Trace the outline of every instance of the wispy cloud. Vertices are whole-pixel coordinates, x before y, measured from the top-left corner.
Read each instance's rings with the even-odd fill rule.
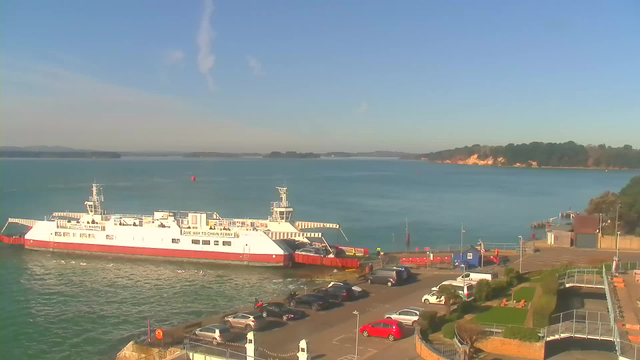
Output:
[[[262,128],[253,124],[249,128],[236,119],[219,117],[214,110],[194,104],[184,99],[120,85],[54,66],[24,61],[13,61],[3,58],[2,67],[2,106],[0,110],[2,121],[0,144],[10,146],[39,145],[61,145],[79,148],[122,150],[158,149],[158,139],[169,139],[162,145],[169,149],[182,149],[192,151],[263,151],[277,145],[270,140],[282,138],[283,132]],[[251,143],[237,143],[235,135],[241,132],[251,138],[262,139]],[[100,132],[100,137],[94,136],[97,128]],[[176,128],[176,121],[182,125]]]
[[[367,113],[369,109],[368,103],[366,101],[362,101],[360,105],[356,108],[356,113],[361,115]]]
[[[197,63],[199,71],[202,73],[210,90],[214,90],[215,88],[211,74],[212,69],[215,65],[215,57],[212,53],[212,43],[215,36],[212,28],[211,21],[214,9],[213,0],[204,0],[204,7],[196,40],[199,50],[197,58]]]
[[[257,76],[264,75],[261,62],[255,58],[251,56],[247,56],[248,65],[253,75]]]
[[[186,56],[185,53],[181,50],[179,49],[175,49],[170,51],[165,55],[165,63],[168,65],[172,65],[180,63],[184,60]]]

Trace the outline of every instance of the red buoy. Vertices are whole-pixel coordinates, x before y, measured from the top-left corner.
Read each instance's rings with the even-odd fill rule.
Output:
[[[194,176],[192,176],[191,179],[191,181],[196,181],[196,177]]]

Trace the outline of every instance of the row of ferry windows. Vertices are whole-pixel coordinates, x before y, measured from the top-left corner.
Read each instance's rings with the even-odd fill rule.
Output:
[[[84,238],[95,239],[95,234],[89,233],[79,233],[59,232],[55,232],[54,236],[63,237],[77,237]],[[107,235],[108,239],[110,235]],[[112,238],[114,237],[111,234]]]
[[[204,240],[192,239],[192,244],[197,245],[201,245],[199,244],[206,245],[211,245],[211,240]],[[231,241],[222,241],[222,246],[231,246]],[[176,244],[180,244],[180,239],[176,238],[172,238],[172,243]],[[218,240],[213,240],[213,245],[217,245],[216,246],[220,245],[220,241]]]

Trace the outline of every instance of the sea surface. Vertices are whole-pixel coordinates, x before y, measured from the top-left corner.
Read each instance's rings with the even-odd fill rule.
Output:
[[[3,225],[8,217],[41,219],[55,211],[84,211],[83,203],[90,195],[90,185],[94,180],[104,185],[105,207],[112,213],[149,213],[159,209],[216,211],[224,217],[267,218],[271,201],[279,200],[275,186],[287,185],[296,220],[336,222],[342,225],[348,241],[337,231],[326,231],[326,239],[334,243],[397,251],[405,249],[405,226],[408,219],[412,248],[460,243],[461,222],[465,228],[464,243],[475,244],[480,237],[487,242],[516,243],[519,235],[531,239],[530,223],[550,218],[565,210],[583,210],[590,199],[607,190],[617,191],[640,172],[624,171],[502,168],[456,165],[394,160],[350,159],[288,160],[238,159],[234,160],[125,158],[117,160],[1,160],[0,165],[0,217]],[[146,336],[147,320],[151,320],[152,327],[164,327],[224,312],[259,298],[279,297],[306,284],[297,275],[300,270],[289,270],[155,260],[126,259],[29,251],[13,246],[0,244],[0,358],[5,359],[111,359],[130,340]]]

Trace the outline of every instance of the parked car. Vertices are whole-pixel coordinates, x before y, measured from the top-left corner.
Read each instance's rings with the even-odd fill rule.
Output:
[[[365,325],[360,328],[360,333],[365,337],[372,336],[381,337],[385,337],[389,339],[389,341],[393,341],[397,339],[401,339],[405,334],[405,328],[401,322],[396,320],[384,319]]]
[[[349,301],[355,298],[355,294],[351,287],[343,286],[339,285],[335,285],[327,288],[320,288],[313,291],[316,293],[322,295],[326,297],[331,300],[342,302]]]
[[[257,330],[263,327],[266,323],[265,319],[260,312],[254,311],[249,312],[244,312],[231,315],[224,317],[225,325],[229,328],[236,327],[243,328],[247,331]]]
[[[289,308],[285,304],[278,302],[274,302],[268,303],[262,305],[258,310],[262,312],[262,316],[266,318],[269,317],[273,317],[280,318],[284,321],[293,320],[302,318],[306,315],[303,311]]]
[[[408,267],[402,266],[393,266],[392,269],[402,270],[402,277],[405,281],[411,277],[413,275],[411,271]]]
[[[307,247],[296,250],[295,253],[306,255],[317,256],[323,256],[325,255],[322,249],[317,248],[313,247]]]
[[[314,293],[297,296],[290,301],[290,307],[303,307],[310,308],[315,311],[318,311],[326,308],[329,304],[330,300],[324,296],[320,294]]]
[[[403,280],[401,270],[393,269],[376,269],[370,273],[365,276],[366,281],[371,284],[386,284],[391,287],[392,286],[400,284]]]
[[[424,295],[422,298],[422,302],[426,304],[444,304],[444,297],[439,295],[436,289],[428,294]]]
[[[200,328],[195,331],[196,336],[197,336],[211,340],[215,344],[221,341],[228,341],[232,339],[233,335],[229,328],[223,325],[218,324],[214,325],[211,325]]]
[[[363,291],[363,289],[357,286],[355,286],[348,282],[332,282],[326,287],[329,288],[333,286],[346,286],[351,288],[356,294],[364,292]]]
[[[415,325],[420,317],[420,313],[424,309],[416,307],[410,307],[395,311],[397,312],[392,312],[385,314],[385,319],[397,320],[407,325]]]
[[[455,288],[463,298],[465,300],[470,300],[474,298],[475,288],[476,283],[471,281],[466,281],[448,280],[443,282],[436,287],[432,288],[435,292],[440,286],[445,285],[449,285]]]
[[[455,280],[460,281],[468,281],[477,282],[484,279],[490,281],[498,277],[496,273],[492,273],[470,272],[466,272],[460,276]]]

